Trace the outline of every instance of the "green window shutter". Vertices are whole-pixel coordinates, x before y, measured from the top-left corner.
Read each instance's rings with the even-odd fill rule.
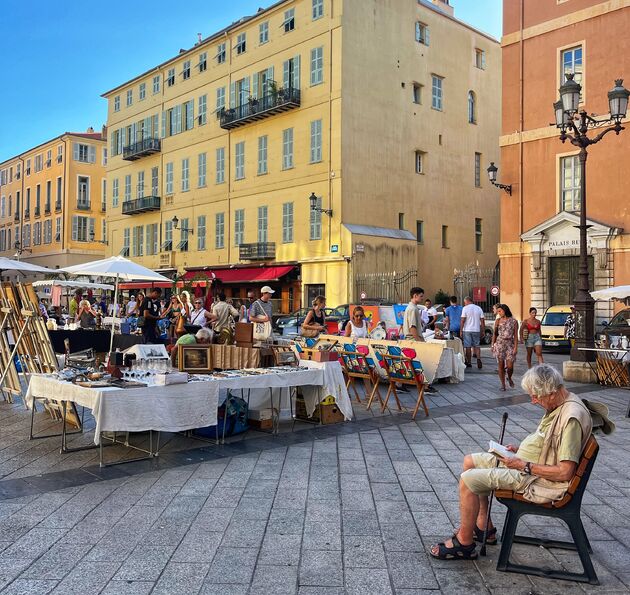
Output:
[[[293,70],[293,79],[292,84],[293,88],[299,90],[300,88],[300,66],[301,58],[298,54],[293,60],[294,61]]]
[[[428,26],[426,26],[425,29],[425,45],[428,46],[429,46],[430,40],[430,30]]]
[[[95,218],[89,218],[89,225],[88,238],[86,239],[90,240],[94,235],[95,231]]]
[[[79,157],[79,144],[75,142],[74,144],[73,142],[73,159],[76,161],[78,161]]]
[[[253,98],[257,99],[258,98],[259,88],[259,74],[257,73],[253,75],[253,85],[252,94]],[[262,90],[261,93],[262,95]]]
[[[72,219],[72,239],[73,241],[77,241],[78,237],[78,216],[74,215]]]
[[[95,163],[96,159],[96,149],[95,147],[90,145],[89,147],[88,145],[88,162],[91,163]]]
[[[283,88],[286,89],[289,87],[290,63],[292,62],[289,60],[283,62]]]
[[[165,138],[166,136],[166,113],[164,110],[161,115],[161,138]]]
[[[236,104],[236,85],[234,81],[233,80],[230,84],[230,92],[229,105],[231,109],[235,108]]]

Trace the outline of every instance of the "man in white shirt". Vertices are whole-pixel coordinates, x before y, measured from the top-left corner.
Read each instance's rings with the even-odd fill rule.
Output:
[[[424,295],[424,290],[419,287],[415,287],[410,290],[410,295],[411,299],[404,313],[403,326],[403,336],[406,338],[418,341],[424,341],[422,335],[423,325],[420,312],[418,307],[421,303]]]
[[[472,367],[471,360],[471,349],[477,360],[477,368],[482,369],[482,362],[480,356],[480,338],[485,332],[485,320],[483,311],[480,307],[473,303],[472,298],[467,296],[464,300],[464,305],[462,312],[460,327],[460,332],[465,350],[465,363],[467,368]]]
[[[134,312],[136,310],[137,304],[136,300],[134,295],[131,295],[126,307],[126,312],[127,316],[131,316]]]
[[[429,299],[425,299],[425,306],[427,318],[426,326],[432,330],[434,330],[435,326],[435,322],[437,318],[437,311],[432,305],[432,301]]]

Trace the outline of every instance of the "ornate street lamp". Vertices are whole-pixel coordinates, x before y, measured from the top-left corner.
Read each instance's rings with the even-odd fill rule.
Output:
[[[490,165],[487,169],[488,177],[491,184],[507,192],[511,197],[512,191],[512,185],[508,185],[502,184],[497,182],[497,175],[498,169],[492,161]]]
[[[179,228],[179,220],[177,216],[174,216],[171,221],[172,221],[173,229],[178,230],[178,229],[182,232],[187,233],[194,234],[194,229],[192,228]]]
[[[324,209],[317,206],[318,198],[313,191],[309,197],[310,205],[310,210],[314,212],[318,212],[323,213],[331,217],[332,217],[332,209]]]
[[[579,230],[580,238],[578,284],[574,303],[576,311],[576,340],[571,352],[571,360],[576,361],[593,361],[595,352],[581,350],[594,347],[594,301],[589,291],[589,281],[587,235],[586,171],[587,149],[590,145],[597,144],[608,132],[614,132],[617,136],[624,128],[620,123],[626,116],[630,91],[624,88],[622,79],[615,80],[615,86],[608,94],[610,116],[606,118],[597,118],[588,115],[584,109],[579,111],[581,87],[574,79],[574,74],[566,74],[567,81],[559,88],[560,100],[553,104],[557,129],[561,130],[560,139],[563,144],[567,141],[580,148],[579,157],[581,172],[580,187],[580,221]],[[606,127],[593,138],[589,138],[587,134],[590,129]]]

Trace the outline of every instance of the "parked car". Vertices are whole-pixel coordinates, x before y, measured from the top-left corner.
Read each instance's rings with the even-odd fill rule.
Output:
[[[343,334],[350,319],[350,304],[344,304],[336,307],[331,315],[331,321],[336,318],[338,329],[334,334]],[[371,298],[362,301],[360,305],[367,306],[393,306],[394,302],[378,298]]]
[[[610,340],[611,337],[627,336],[630,340],[630,308],[627,308],[617,313],[608,323],[604,322],[603,325],[603,334]]]
[[[301,326],[311,308],[303,308],[287,316],[281,316],[275,320],[274,329],[276,332],[284,336],[291,335],[299,335]],[[329,321],[329,316],[332,316],[333,310],[332,308],[325,308],[324,311],[326,318],[326,325],[330,334],[337,334],[337,321],[334,319]]]
[[[541,335],[544,348],[570,347],[570,341],[564,338],[564,326],[567,319],[571,312],[571,305],[558,305],[549,307],[546,311],[541,321]]]

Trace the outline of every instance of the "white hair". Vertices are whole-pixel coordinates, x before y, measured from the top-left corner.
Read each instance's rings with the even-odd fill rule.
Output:
[[[211,330],[207,328],[201,328],[196,332],[195,336],[197,340],[208,340],[208,341],[212,339],[213,334]]]
[[[550,395],[554,393],[564,386],[562,376],[558,370],[549,364],[539,364],[528,370],[524,375],[521,381],[521,385],[524,391],[531,395],[542,397]]]

